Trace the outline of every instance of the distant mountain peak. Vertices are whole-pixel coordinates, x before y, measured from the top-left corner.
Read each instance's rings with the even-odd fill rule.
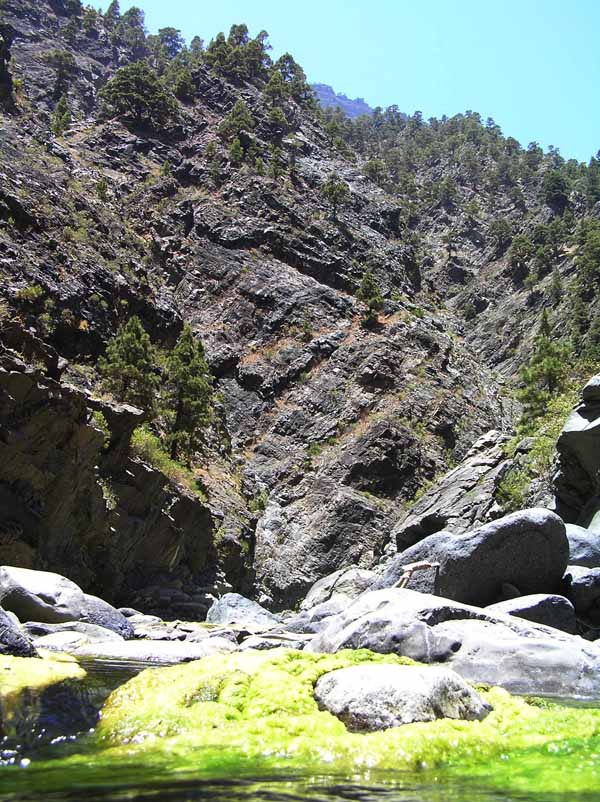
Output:
[[[362,115],[371,115],[374,111],[366,102],[363,98],[350,99],[344,94],[335,92],[333,88],[327,84],[315,83],[311,85],[320,103],[324,108],[335,107],[341,108],[350,118],[355,118]]]

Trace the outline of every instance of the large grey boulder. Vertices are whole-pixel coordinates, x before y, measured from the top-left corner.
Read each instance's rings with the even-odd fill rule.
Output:
[[[355,599],[371,585],[376,578],[375,572],[354,567],[340,569],[317,581],[310,589],[299,607],[301,611],[308,610],[331,600],[338,600],[342,603]]]
[[[226,593],[212,605],[208,612],[206,622],[214,624],[235,624],[252,627],[268,628],[279,624],[279,619],[256,602],[248,599],[237,593]]]
[[[572,602],[578,615],[584,617],[595,624],[600,624],[600,568],[586,568],[582,566],[569,566],[564,577],[564,593]]]
[[[552,627],[571,634],[576,634],[576,614],[572,603],[563,596],[552,594],[535,594],[507,600],[487,606],[486,610],[493,614],[502,614],[515,616],[532,622]]]
[[[501,599],[502,585],[508,583],[519,589],[522,594],[551,593],[559,590],[563,574],[568,562],[569,548],[563,521],[555,514],[543,508],[534,508],[511,514],[463,535],[456,535],[443,531],[430,536],[398,555],[391,563],[384,575],[372,587],[376,589],[394,586],[402,575],[404,565],[421,561],[439,562],[439,570],[423,570],[415,573],[409,582],[412,589],[475,605],[486,605]]]
[[[308,651],[333,653],[346,648],[364,648],[381,653],[393,653],[410,657],[422,663],[443,662],[469,681],[499,685],[515,693],[600,698],[600,646],[555,629],[435,596],[404,589],[385,589],[364,594],[344,612],[332,617],[327,626],[304,648]]]
[[[22,657],[36,657],[37,653],[29,638],[23,633],[7,613],[0,607],[0,654]]]
[[[59,623],[79,619],[84,597],[83,591],[74,583],[64,577],[54,573],[2,565],[0,569],[0,603],[7,610],[14,612],[22,622],[35,621],[46,623]]]
[[[600,567],[600,533],[574,524],[566,524],[566,532],[569,543],[569,565],[577,565],[591,568]]]
[[[61,623],[69,621],[82,621],[107,628],[126,638],[133,638],[133,629],[125,617],[109,604],[96,597],[84,593],[79,586],[59,574],[3,565],[0,569],[0,604],[7,610],[14,612],[22,622]]]
[[[493,709],[457,673],[447,668],[382,665],[355,666],[337,670],[321,676],[315,686],[314,695],[321,709],[325,709],[341,720],[350,731],[375,731],[410,723],[430,721],[441,718],[481,720]]]

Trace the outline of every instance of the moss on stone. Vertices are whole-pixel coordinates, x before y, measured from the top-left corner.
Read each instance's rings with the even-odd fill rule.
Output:
[[[80,682],[87,675],[74,658],[67,655],[48,654],[40,658],[23,658],[7,656],[0,656],[0,736],[11,738],[21,738],[25,732],[33,730],[38,722],[48,693],[53,690],[60,689],[73,682]]]
[[[314,772],[332,770],[344,772],[378,769],[411,770],[429,767],[461,765],[490,759],[508,751],[539,747],[565,737],[595,737],[600,731],[600,712],[559,707],[544,708],[495,688],[480,692],[495,709],[483,722],[445,720],[409,725],[370,734],[349,733],[336,717],[318,708],[313,696],[314,683],[323,673],[364,662],[409,663],[406,659],[360,651],[345,651],[331,656],[283,650],[272,652],[248,652],[213,656],[187,665],[145,671],[113,693],[106,704],[96,736],[105,749],[104,758],[129,757],[161,762],[166,755],[202,770],[207,759],[213,762],[217,753],[223,762],[244,760],[272,768],[291,768]]]
[[[23,658],[7,656],[0,656],[0,701],[4,702],[27,689],[32,691],[44,689],[54,684],[68,680],[81,680],[86,676],[86,672],[79,664],[75,658],[69,655],[57,653],[44,655],[42,659],[36,658]]]

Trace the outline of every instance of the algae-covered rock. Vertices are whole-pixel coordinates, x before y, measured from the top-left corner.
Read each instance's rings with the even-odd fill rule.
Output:
[[[89,726],[91,713],[81,686],[86,673],[73,658],[64,655],[43,657],[43,659],[0,656],[0,736],[6,739],[5,743],[13,742],[24,744],[37,741],[42,733],[48,738],[77,731]]]
[[[282,649],[268,652],[243,652],[215,656],[185,665],[144,671],[112,693],[104,709],[95,735],[98,760],[108,765],[117,761],[143,762],[150,767],[188,766],[196,771],[210,771],[223,766],[247,767],[251,770],[296,769],[305,772],[364,772],[380,769],[408,769],[463,764],[467,761],[488,759],[514,749],[536,747],[564,737],[590,737],[600,729],[600,711],[562,708],[544,709],[497,688],[480,691],[481,698],[494,709],[483,721],[442,719],[369,733],[350,733],[342,721],[325,710],[319,710],[313,690],[322,675],[351,666],[384,664],[394,666],[410,664],[409,660],[391,655],[378,655],[362,650],[317,654]]]
[[[345,723],[350,731],[375,731],[421,721],[432,721],[442,718],[473,720],[482,720],[492,709],[467,682],[451,669],[414,666],[366,665],[339,669],[321,677],[315,687],[315,697],[321,708],[328,710]]]

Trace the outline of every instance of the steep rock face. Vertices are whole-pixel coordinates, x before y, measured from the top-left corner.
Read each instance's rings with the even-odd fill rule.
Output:
[[[433,484],[397,523],[392,531],[392,541],[400,552],[435,532],[443,530],[457,534],[462,534],[475,524],[485,522],[499,516],[501,512],[495,498],[500,483],[513,462],[505,455],[504,447],[508,438],[499,432],[491,431],[479,438],[459,465]]]

